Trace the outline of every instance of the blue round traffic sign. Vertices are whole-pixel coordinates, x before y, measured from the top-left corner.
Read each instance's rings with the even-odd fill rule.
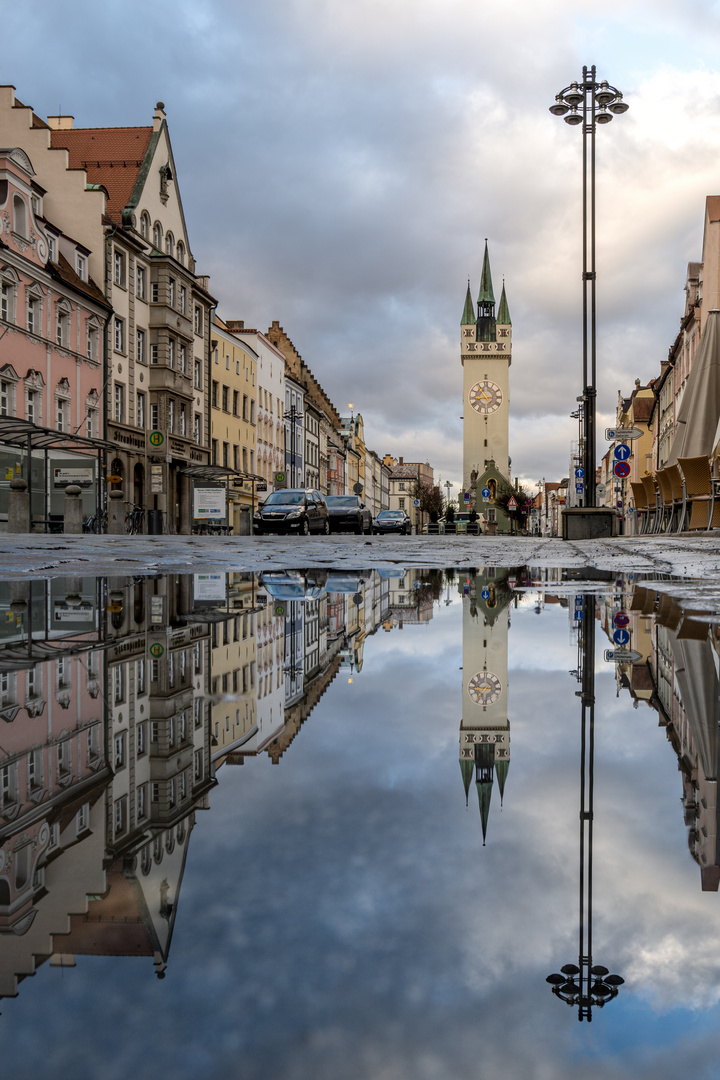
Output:
[[[491,494],[489,487],[484,487],[482,490],[482,497],[486,499],[489,499]]]
[[[481,597],[483,600],[487,600],[491,598],[491,593],[489,589],[488,588],[484,588],[481,592]]]
[[[627,477],[630,472],[630,464],[626,461],[616,461],[613,470],[615,475],[619,477]]]
[[[631,448],[626,444],[617,444],[614,449],[614,456],[616,460],[625,461],[631,456]]]
[[[579,467],[575,468],[575,477],[580,478],[584,477],[584,468],[582,467]]]
[[[627,646],[630,642],[630,634],[628,630],[623,628],[616,628],[613,633],[613,641],[620,646]]]

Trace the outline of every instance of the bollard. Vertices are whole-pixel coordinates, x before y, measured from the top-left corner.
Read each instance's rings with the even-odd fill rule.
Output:
[[[65,534],[78,534],[82,533],[82,505],[80,497],[81,489],[79,485],[71,484],[65,488],[64,516],[64,523],[63,530]]]
[[[30,498],[27,488],[27,482],[21,477],[15,477],[9,484],[10,489],[8,499],[8,533],[30,533]]]
[[[123,535],[126,531],[125,516],[123,498],[124,494],[122,490],[118,489],[111,489],[108,493],[109,498],[108,505],[108,534],[115,535]]]

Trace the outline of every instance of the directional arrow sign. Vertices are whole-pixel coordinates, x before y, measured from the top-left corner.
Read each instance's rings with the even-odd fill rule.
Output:
[[[608,442],[612,442],[618,440],[629,440],[640,438],[643,434],[642,429],[636,428],[627,429],[615,428],[607,428],[605,431],[605,437]]]
[[[489,499],[491,494],[489,487],[484,487],[481,493],[484,499]]]
[[[623,628],[616,628],[613,633],[613,640],[616,645],[623,646],[627,646],[630,642],[630,635],[629,631]]]
[[[608,649],[604,651],[604,657],[605,661],[618,663],[623,662],[635,663],[642,659],[642,654],[634,650],[614,649]]]
[[[584,476],[584,468],[582,467],[579,467],[575,468],[575,476],[578,478],[583,478]]]
[[[626,444],[620,443],[614,447],[614,456],[616,460],[625,461],[631,456],[631,448]]]

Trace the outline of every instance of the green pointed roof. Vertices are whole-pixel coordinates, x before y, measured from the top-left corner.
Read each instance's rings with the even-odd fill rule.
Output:
[[[507,303],[504,280],[503,283],[502,291],[496,322],[502,325],[511,325],[511,320],[509,312],[509,308]]]
[[[509,768],[509,760],[496,760],[495,765],[495,772],[497,777],[499,790],[500,790],[501,806],[504,795],[504,790]]]
[[[491,779],[490,781],[477,781],[476,786],[478,795],[483,837],[483,846],[485,846],[487,827],[489,816],[489,811],[493,784]]]
[[[487,242],[486,239],[485,246],[483,264],[478,300],[478,304],[485,302],[494,304],[495,300],[493,290],[490,266]]]
[[[473,759],[461,759],[460,762],[461,773],[466,797],[466,806],[468,801],[469,791],[471,785],[474,769],[474,763]]]
[[[474,325],[476,321],[475,311],[470,288],[470,281],[468,278],[468,284],[464,308],[461,325]]]

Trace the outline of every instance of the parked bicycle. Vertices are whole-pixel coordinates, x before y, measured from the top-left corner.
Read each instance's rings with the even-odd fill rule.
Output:
[[[132,505],[132,508],[126,513],[125,520],[126,532],[130,534],[142,534],[144,522],[144,508],[137,505]]]
[[[104,512],[99,515],[98,514],[88,515],[84,517],[82,527],[84,533],[103,533],[107,531],[107,514]]]

